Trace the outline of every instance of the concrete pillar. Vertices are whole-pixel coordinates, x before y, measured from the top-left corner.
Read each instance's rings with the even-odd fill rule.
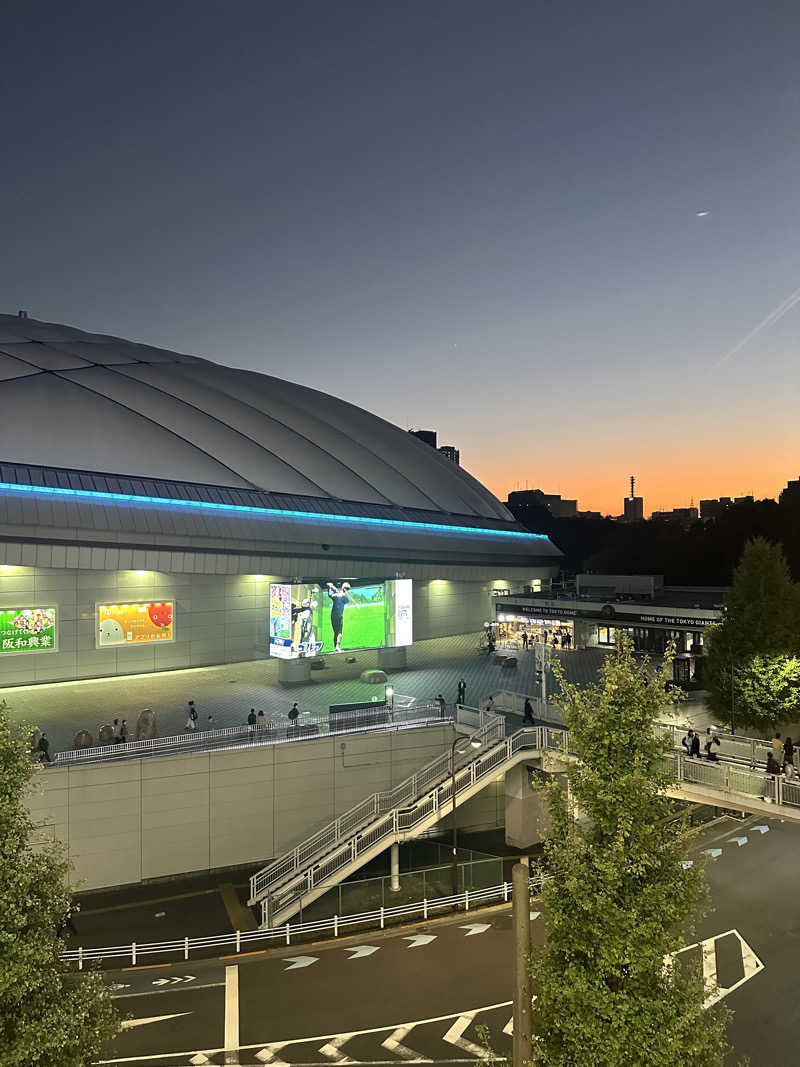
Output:
[[[390,891],[395,892],[400,891],[399,870],[399,843],[392,843],[390,850]]]
[[[392,670],[405,669],[407,662],[407,646],[390,646],[379,648],[377,654],[377,664],[380,669],[387,670]]]
[[[505,776],[505,831],[506,843],[514,848],[526,849],[544,840],[550,831],[549,815],[543,801],[532,787],[530,778],[533,767],[522,763],[508,771]]]
[[[297,659],[279,659],[278,664],[278,679],[281,684],[294,684],[310,682],[310,666],[311,662],[310,658],[299,658]]]

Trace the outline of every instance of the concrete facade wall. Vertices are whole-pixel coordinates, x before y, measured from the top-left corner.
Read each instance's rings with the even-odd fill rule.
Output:
[[[74,866],[73,883],[76,889],[94,889],[228,866],[252,864],[253,870],[300,842],[304,837],[374,792],[395,786],[442,752],[453,737],[450,727],[438,726],[394,733],[341,737],[243,749],[125,761],[114,764],[43,770],[34,777],[28,804],[42,840],[61,839]]]
[[[0,656],[0,687],[152,672],[258,659],[268,656],[269,581],[282,580],[278,576],[245,574],[196,574],[172,572],[4,566],[0,571],[0,607],[55,606],[58,610],[58,650]],[[483,622],[493,617],[491,587],[523,584],[520,578],[490,580],[414,579],[414,641],[482,630]],[[174,641],[154,644],[97,648],[96,643],[96,605],[162,600],[175,601]]]

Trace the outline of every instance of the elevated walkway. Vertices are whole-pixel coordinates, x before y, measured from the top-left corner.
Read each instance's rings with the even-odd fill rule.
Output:
[[[481,717],[482,725],[469,738],[480,742],[480,748],[471,750],[455,764],[455,792],[450,754],[445,752],[393,790],[377,793],[327,825],[284,856],[255,874],[250,881],[250,905],[262,904],[262,927],[275,927],[286,922],[301,909],[395,843],[421,835],[453,810],[454,794],[456,807],[471,799],[492,779],[525,760],[537,760],[547,771],[563,770],[571,759],[568,730],[547,726],[525,727],[506,737],[505,718],[472,710],[469,714]],[[656,727],[673,749],[664,755],[664,766],[674,781],[666,795],[760,814],[781,812],[782,817],[800,822],[800,780],[790,780],[755,769],[755,759],[766,756],[766,743],[746,738],[730,739],[731,746],[742,749],[713,762],[685,757],[677,738],[686,732],[661,723]]]

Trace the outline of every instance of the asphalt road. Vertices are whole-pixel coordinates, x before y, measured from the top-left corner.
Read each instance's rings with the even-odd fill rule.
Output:
[[[367,1063],[384,1064],[431,1060],[443,1063],[474,1060],[481,1051],[477,1026],[488,1026],[492,1046],[499,1055],[510,1053],[511,941],[510,911],[497,909],[402,931],[374,932],[359,938],[186,964],[122,970],[108,975],[131,1022],[102,1062],[135,1065],[223,1065]],[[710,826],[698,841],[698,854],[707,848],[722,851],[707,860],[715,912],[701,922],[697,945],[687,948],[684,958],[696,954],[726,993],[726,1003],[736,1011],[729,1035],[738,1055],[747,1055],[753,1067],[788,1062],[785,1050],[794,1048],[798,1039],[800,974],[796,965],[800,923],[794,903],[800,874],[800,827],[778,820],[749,819]],[[542,918],[531,923],[536,941],[545,934]]]

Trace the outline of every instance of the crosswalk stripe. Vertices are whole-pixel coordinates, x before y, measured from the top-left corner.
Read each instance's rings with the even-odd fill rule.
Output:
[[[288,1067],[285,1061],[279,1058],[277,1054],[286,1044],[286,1042],[279,1042],[267,1046],[255,1054],[256,1059],[265,1064],[270,1064],[274,1067]]]

